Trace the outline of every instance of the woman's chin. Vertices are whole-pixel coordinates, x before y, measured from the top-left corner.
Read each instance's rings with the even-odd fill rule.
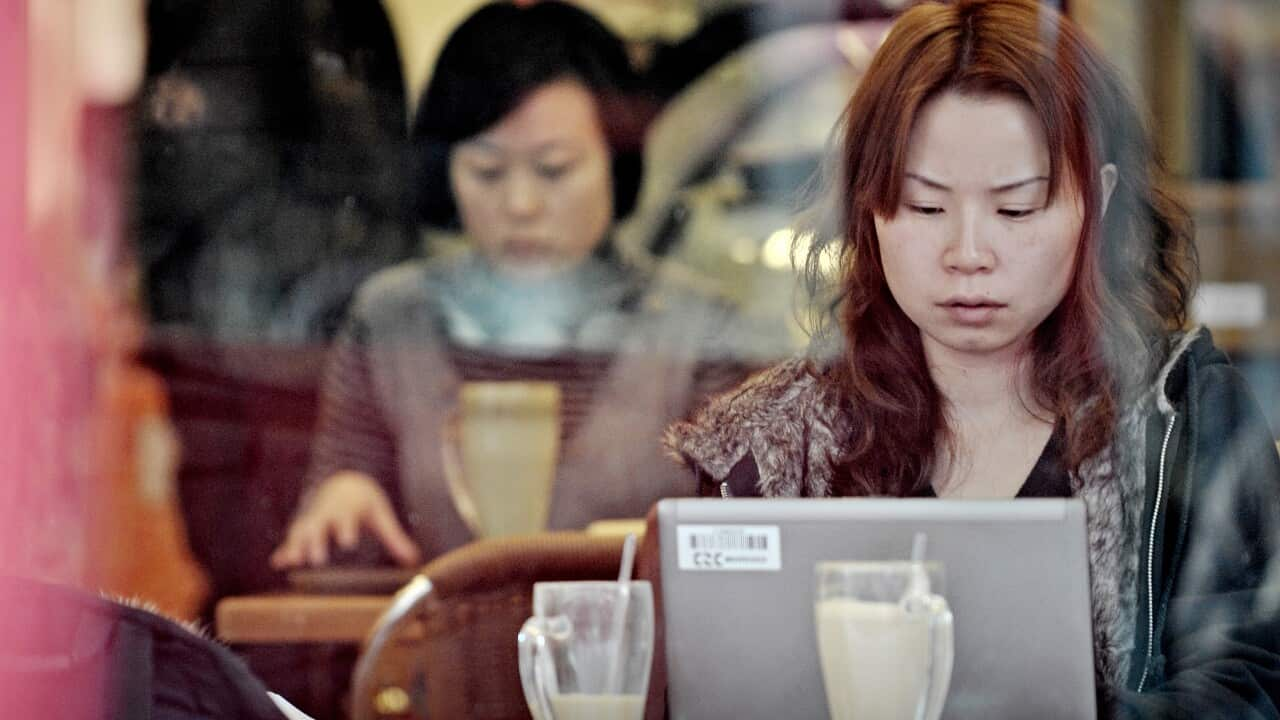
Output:
[[[557,259],[522,259],[518,261],[500,261],[494,264],[494,268],[499,275],[509,281],[520,283],[540,283],[551,282],[564,276],[571,272],[575,266]]]
[[[1011,333],[1007,328],[985,327],[948,327],[924,333],[924,340],[926,347],[931,344],[936,346],[932,349],[951,355],[978,357],[987,357],[1015,355],[1025,348],[1029,340],[1029,334]]]

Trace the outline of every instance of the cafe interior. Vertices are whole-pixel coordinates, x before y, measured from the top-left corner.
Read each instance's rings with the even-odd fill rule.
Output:
[[[524,624],[545,600],[534,584],[645,579],[653,585],[620,601],[632,610],[661,602],[658,500],[700,495],[699,480],[663,450],[664,428],[759,371],[808,351],[823,299],[805,291],[807,235],[798,220],[837,123],[884,36],[913,0],[569,0],[617,38],[629,75],[618,99],[631,125],[614,154],[612,193],[534,199],[572,214],[565,235],[581,236],[582,281],[549,293],[508,288],[476,251],[501,144],[572,126],[573,118],[540,125],[533,102],[487,109],[486,141],[448,157],[478,178],[472,204],[453,169],[450,214],[431,216],[431,196],[450,195],[419,168],[421,128],[454,128],[444,114],[487,107],[507,89],[436,70],[452,34],[484,4],[482,0],[0,0],[3,271],[0,358],[1,558],[3,626],[56,628],[68,602],[147,607],[228,652],[217,660],[236,683],[277,693],[283,717],[376,718],[665,717],[662,623],[632,626],[653,636],[636,708],[543,706],[521,679],[551,673],[525,644],[552,643]],[[1079,26],[1128,83],[1193,223],[1201,273],[1189,323],[1207,327],[1250,387],[1277,440],[1280,408],[1280,6],[1270,0],[1043,0]],[[93,682],[62,677],[52,664],[41,681],[0,680],[1,707],[81,707],[86,714],[35,717],[113,717]],[[586,155],[513,149],[543,183]],[[558,263],[536,238],[518,239],[508,262]],[[0,665],[25,667],[35,641],[8,643]],[[636,159],[629,196],[620,194],[618,151]],[[475,57],[503,58],[503,28]],[[75,686],[89,698],[78,704],[48,697]],[[118,647],[102,677],[120,673]],[[579,98],[581,85],[548,84]]]

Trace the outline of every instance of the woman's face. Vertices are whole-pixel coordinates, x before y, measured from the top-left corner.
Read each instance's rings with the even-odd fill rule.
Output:
[[[450,180],[464,230],[491,265],[506,276],[522,280],[545,280],[581,264],[600,244],[613,218],[613,193],[610,154],[593,95],[578,81],[562,80],[540,86],[497,124],[454,147],[449,164]]]
[[[923,106],[910,136],[900,205],[894,217],[874,217],[887,285],[902,310],[920,330],[929,362],[1015,356],[1027,347],[1032,333],[1060,303],[1070,286],[1083,220],[1083,204],[1068,173],[1064,173],[1055,199],[1050,203],[1047,194],[1050,159],[1040,122],[1027,102],[999,95],[973,97],[946,91]]]

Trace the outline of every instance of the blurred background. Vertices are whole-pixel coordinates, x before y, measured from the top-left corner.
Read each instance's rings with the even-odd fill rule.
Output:
[[[7,488],[10,509],[39,541],[6,543],[7,562],[47,577],[149,599],[174,614],[208,622],[219,598],[280,588],[287,581],[266,563],[297,504],[308,459],[323,358],[356,287],[373,273],[403,260],[448,252],[460,239],[412,221],[407,131],[444,39],[481,2],[470,0],[158,0],[112,3],[5,0],[5,160],[8,201],[5,222],[4,336],[19,339],[4,351],[5,452],[42,490]],[[654,113],[645,138],[646,172],[637,208],[618,232],[628,252],[670,266],[729,297],[746,317],[786,328],[779,357],[805,348],[807,308],[793,266],[793,217],[832,127],[885,29],[907,0],[577,0],[624,38]],[[1275,429],[1280,423],[1280,18],[1275,0],[1064,0],[1056,4],[1079,22],[1120,68],[1150,115],[1160,145],[1196,222],[1203,279],[1195,311],[1246,374]],[[256,671],[324,717],[344,680],[322,677],[292,649],[245,649]],[[107,13],[128,5],[116,42],[98,42],[112,27]],[[307,651],[351,655],[349,647]]]

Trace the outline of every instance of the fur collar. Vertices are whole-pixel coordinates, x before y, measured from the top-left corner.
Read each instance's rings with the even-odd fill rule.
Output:
[[[828,496],[841,443],[851,430],[850,420],[840,401],[838,390],[824,381],[809,359],[792,359],[758,373],[736,389],[709,402],[688,422],[674,423],[666,432],[663,445],[677,458],[721,481],[735,464],[750,451],[759,469],[761,495],[772,497]]]
[[[667,430],[663,444],[674,457],[718,481],[724,479],[734,465],[750,452],[759,470],[760,494],[771,497],[824,497],[830,495],[835,470],[839,465],[842,439],[848,437],[853,426],[846,404],[810,359],[792,359],[757,374],[735,390],[711,400],[689,421],[674,424]],[[1100,686],[1123,687],[1135,641],[1145,489],[1146,421],[1153,409],[1167,416],[1174,409],[1165,389],[1171,370],[1201,332],[1197,329],[1171,339],[1172,350],[1153,383],[1119,420],[1113,445],[1084,463],[1072,479],[1073,489],[1086,506],[1095,648],[1095,666]]]
[[[218,642],[211,632],[204,626],[196,622],[182,619],[165,613],[161,610],[154,603],[139,596],[121,596],[106,592],[100,592],[100,597],[109,602],[134,609],[172,623],[198,638]]]

